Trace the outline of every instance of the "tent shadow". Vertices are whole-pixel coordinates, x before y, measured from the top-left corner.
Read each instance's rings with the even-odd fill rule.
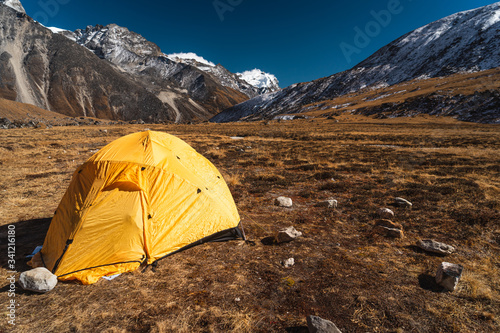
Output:
[[[42,245],[51,221],[51,218],[44,218],[40,219],[32,219],[10,224],[14,226],[15,236],[15,270],[21,272],[31,268],[26,264],[30,259],[25,257],[32,253],[36,246]],[[7,255],[9,248],[7,238],[9,229],[9,225],[2,225],[0,228],[0,236],[2,240],[0,244],[0,253],[5,254],[0,257],[0,267],[11,270],[8,264],[9,257]]]

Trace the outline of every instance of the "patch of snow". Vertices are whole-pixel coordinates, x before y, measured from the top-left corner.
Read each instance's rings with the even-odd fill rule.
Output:
[[[215,64],[192,52],[187,52],[189,53],[178,53],[168,54],[167,57],[171,60],[179,62],[183,62],[185,60],[194,60],[202,64],[207,65],[211,67],[215,67],[216,65]]]
[[[26,13],[24,8],[19,0],[0,0],[0,3],[2,3],[11,8],[19,12]]]
[[[484,24],[483,23],[482,30],[486,30],[496,23],[500,22],[500,8],[498,8]]]
[[[279,85],[278,84],[278,80],[274,75],[264,72],[259,69],[254,69],[249,71],[245,71],[242,73],[236,73],[239,77],[247,82],[251,85],[258,88],[267,88]]]
[[[71,32],[68,30],[55,27],[45,27],[50,30],[54,33]]]

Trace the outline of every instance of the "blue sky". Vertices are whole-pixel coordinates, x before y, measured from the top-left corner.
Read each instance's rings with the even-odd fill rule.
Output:
[[[257,68],[276,75],[282,87],[295,83],[313,80],[348,69],[369,56],[381,47],[402,35],[426,24],[459,11],[471,9],[494,3],[496,1],[464,0],[359,0],[341,1],[321,0],[313,1],[271,0],[221,0],[147,1],[109,0],[105,1],[89,0],[21,0],[28,14],[45,25],[74,30],[89,25],[114,23],[136,32],[158,45],[164,53],[194,52],[210,61],[221,64],[234,73]],[[368,28],[369,35],[361,44],[355,39],[360,30],[365,34]]]

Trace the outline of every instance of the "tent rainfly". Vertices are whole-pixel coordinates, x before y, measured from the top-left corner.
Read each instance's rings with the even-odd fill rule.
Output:
[[[214,165],[179,138],[162,132],[144,131],[119,138],[103,148],[76,170],[70,184],[53,217],[41,251],[35,255],[29,264],[34,267],[44,266],[58,276],[59,280],[78,280],[85,284],[95,283],[101,277],[135,270],[143,263],[151,264],[171,254],[205,242],[245,238],[236,206],[225,181]]]

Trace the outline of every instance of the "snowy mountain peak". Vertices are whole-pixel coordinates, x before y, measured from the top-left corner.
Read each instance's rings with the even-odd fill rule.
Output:
[[[0,3],[12,8],[19,12],[26,13],[24,8],[19,0],[0,0]]]
[[[261,94],[275,91],[280,89],[277,78],[273,75],[262,71],[258,69],[255,69],[250,71],[246,71],[242,73],[236,73],[236,77],[258,90],[259,94]],[[173,61],[190,65],[213,74],[220,78],[224,76],[227,78],[228,74],[227,70],[220,65],[217,65],[192,52],[186,53],[175,53],[166,55],[168,58]],[[227,80],[221,80],[223,84],[238,89],[244,88],[240,83],[236,87],[233,82],[223,82]]]
[[[213,67],[217,66],[215,64],[192,52],[187,52],[189,53],[178,53],[168,54],[167,57],[171,60],[178,62],[194,65],[197,63],[195,62],[202,64],[212,67]]]
[[[242,73],[236,73],[239,77],[247,82],[251,85],[260,89],[265,90],[266,93],[274,91],[279,90],[279,82],[277,78],[273,75],[262,71],[258,69],[254,69],[249,71],[245,71]]]

